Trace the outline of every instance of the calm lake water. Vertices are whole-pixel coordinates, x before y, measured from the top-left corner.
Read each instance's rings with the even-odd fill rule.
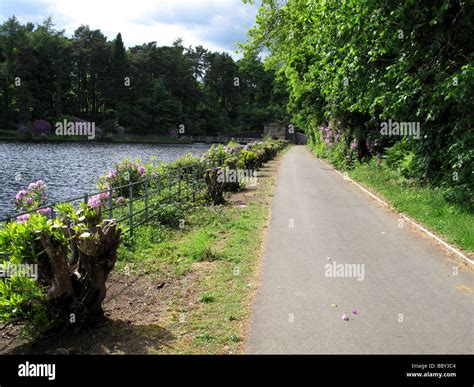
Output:
[[[157,161],[172,161],[188,152],[199,156],[208,149],[208,145],[201,144],[183,145],[139,144],[66,143],[32,143],[0,142],[0,217],[4,216],[14,210],[14,198],[17,192],[31,182],[40,179],[44,180],[48,187],[48,196],[50,201],[64,200],[95,191],[98,178],[112,169],[113,164],[126,158],[139,159],[144,162],[149,162],[151,157],[156,157]]]

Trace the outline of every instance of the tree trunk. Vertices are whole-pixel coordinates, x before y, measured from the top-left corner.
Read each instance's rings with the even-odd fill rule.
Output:
[[[220,174],[223,174],[223,168],[212,168],[214,169],[209,169],[205,171],[204,177],[207,187],[207,195],[214,205],[226,204],[223,194],[225,187],[225,181],[220,179]]]
[[[89,219],[88,224],[88,232],[78,236],[66,221],[62,231],[69,239],[69,246],[65,245],[52,235],[42,232],[39,236],[38,240],[44,251],[38,259],[38,280],[40,284],[48,288],[47,295],[47,306],[52,318],[57,319],[59,323],[68,322],[83,325],[91,323],[103,316],[102,303],[106,295],[106,281],[115,264],[116,258],[116,253],[120,243],[120,232],[115,221],[105,220],[99,225],[94,225],[96,219]]]

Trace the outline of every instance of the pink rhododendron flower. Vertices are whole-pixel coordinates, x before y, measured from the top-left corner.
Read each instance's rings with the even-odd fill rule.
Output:
[[[96,195],[92,197],[88,200],[88,206],[92,208],[99,208],[101,205],[101,203],[99,195]]]
[[[37,211],[38,214],[45,215],[50,215],[52,211],[53,210],[49,207],[45,208],[43,208]]]
[[[23,214],[25,215],[21,215],[17,217],[17,221],[19,224],[23,224],[24,223],[30,218],[30,214]]]
[[[43,180],[39,180],[29,184],[27,189],[20,190],[15,197],[16,201],[15,206],[18,212],[26,212],[45,205],[47,197],[46,193],[47,187]]]
[[[15,198],[18,200],[20,200],[27,192],[26,190],[22,190],[18,192]]]
[[[108,192],[105,192],[98,194],[91,197],[88,201],[88,206],[92,208],[99,208],[103,206],[107,203],[109,197],[109,193]]]

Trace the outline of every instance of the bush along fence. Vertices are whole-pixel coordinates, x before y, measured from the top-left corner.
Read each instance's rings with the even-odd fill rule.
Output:
[[[138,162],[126,160],[116,165],[114,169],[108,175],[101,177],[98,183],[98,191],[56,203],[46,204],[46,198],[45,183],[41,180],[30,184],[26,189],[20,191],[16,197],[16,207],[20,212],[11,215],[1,221],[7,222],[14,220],[20,223],[27,221],[34,213],[39,214],[52,218],[56,216],[58,204],[69,204],[76,208],[85,206],[96,210],[101,218],[113,219],[123,226],[122,231],[133,237],[133,229],[161,215],[165,217],[165,213],[172,206],[188,205],[195,202],[204,188],[204,171],[209,168],[214,168],[224,163],[224,158],[218,159],[198,158],[187,155],[175,162],[155,168],[143,165]]]
[[[224,191],[235,191],[255,182],[257,170],[288,144],[280,140],[267,140],[242,145],[232,141],[226,145],[213,146],[200,158],[187,155],[171,163],[155,165],[126,160],[116,165],[112,171],[99,179],[97,192],[63,202],[47,204],[47,187],[43,181],[34,182],[16,195],[17,213],[0,223],[0,323],[6,326],[16,323],[24,324],[24,333],[33,337],[62,328],[92,324],[103,316],[102,303],[106,295],[106,281],[116,262],[118,248],[123,241],[133,239],[133,230],[144,223],[153,222],[176,227],[190,206],[202,204],[225,204]]]

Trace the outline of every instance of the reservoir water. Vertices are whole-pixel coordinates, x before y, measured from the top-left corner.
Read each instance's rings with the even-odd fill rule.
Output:
[[[49,201],[59,201],[96,191],[96,184],[99,177],[109,172],[115,163],[127,158],[138,159],[148,163],[153,156],[158,161],[172,161],[187,153],[200,155],[208,149],[210,145],[200,144],[172,145],[168,144],[125,144],[103,143],[36,143],[0,142],[0,218],[14,211],[14,199],[17,192],[31,182],[41,179],[47,184]]]

